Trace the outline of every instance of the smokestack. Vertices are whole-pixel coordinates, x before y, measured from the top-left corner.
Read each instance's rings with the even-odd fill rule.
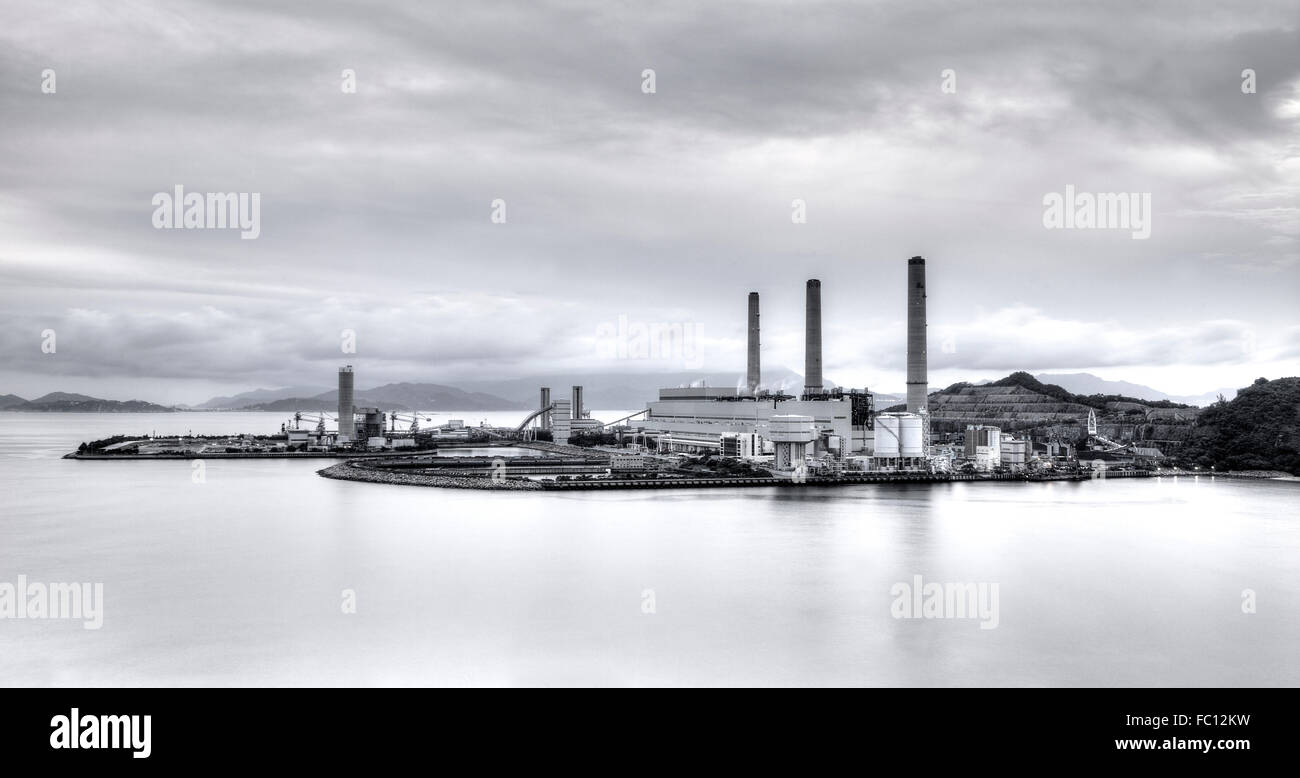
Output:
[[[806,286],[806,334],[805,357],[805,393],[819,393],[823,390],[822,367],[821,304],[821,288],[820,281],[816,279],[809,279]]]
[[[760,346],[759,293],[751,292],[748,297],[748,335],[746,384],[749,395],[755,394],[761,381],[760,360]]]
[[[338,442],[348,442],[354,439],[355,433],[355,424],[353,416],[354,392],[354,380],[352,365],[339,368],[338,375]]]
[[[907,411],[915,413],[927,409],[927,388],[928,384],[925,261],[921,256],[908,259],[907,328]]]
[[[549,387],[540,387],[540,403],[539,408],[544,409],[551,405],[551,393]],[[541,428],[547,430],[551,429],[551,412],[547,411],[541,415]]]
[[[572,401],[571,405],[572,419],[578,419],[582,418],[583,412],[583,387],[580,385],[574,385],[572,388]]]

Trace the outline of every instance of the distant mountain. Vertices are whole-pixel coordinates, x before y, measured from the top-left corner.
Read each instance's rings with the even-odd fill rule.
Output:
[[[1202,407],[1207,406],[1216,401],[1220,393],[1227,399],[1231,399],[1236,393],[1235,388],[1220,389],[1200,395],[1190,396],[1175,396],[1150,387],[1123,381],[1106,380],[1088,373],[1071,373],[1069,374],[1039,374],[1034,377],[1041,382],[1060,386],[1077,395],[1117,395],[1150,401],[1168,400],[1177,403]]]
[[[522,407],[535,408],[539,402],[539,388],[549,386],[553,398],[567,397],[573,385],[584,386],[584,404],[588,409],[633,410],[644,408],[647,402],[658,400],[659,389],[686,386],[738,387],[744,384],[744,372],[700,370],[695,372],[683,371],[662,373],[646,372],[545,374],[513,379],[483,379],[456,382],[464,390],[490,393],[520,403]],[[780,390],[796,394],[803,390],[804,380],[802,374],[784,367],[764,368],[762,386],[772,390]],[[892,395],[877,395],[876,405],[881,408],[881,401],[893,402],[901,398]],[[838,385],[826,380],[827,389]]]
[[[33,404],[44,404],[66,402],[86,402],[99,400],[96,398],[81,394],[61,392],[52,392],[30,401]]]
[[[1200,414],[1195,429],[1179,455],[1193,463],[1225,470],[1275,470],[1300,475],[1300,378],[1290,377],[1269,381],[1261,377],[1253,385],[1239,390],[1233,400],[1210,406]]]
[[[744,380],[740,373],[702,371],[698,372],[640,373],[557,374],[505,379],[479,379],[456,382],[456,387],[435,383],[400,382],[358,391],[355,402],[359,406],[374,406],[386,410],[522,410],[534,408],[539,404],[539,387],[550,386],[553,399],[568,398],[572,385],[584,386],[584,404],[588,409],[635,410],[656,399],[660,388],[706,384],[710,386],[736,386]],[[324,387],[298,386],[279,389],[260,389],[229,396],[215,397],[193,408],[208,410],[262,410],[281,411],[304,410],[333,410],[336,404],[337,390]],[[770,368],[764,371],[764,387],[795,393],[802,391],[803,375],[786,368]],[[902,396],[875,393],[877,408],[900,401]],[[828,389],[837,385],[827,381]]]
[[[337,400],[332,398],[328,399],[317,397],[305,398],[295,397],[248,405],[237,409],[241,411],[268,411],[283,412],[306,411],[318,411],[337,412]],[[377,407],[385,411],[407,411],[412,410],[404,405],[383,402],[358,394],[354,399],[354,406],[359,407]]]
[[[6,403],[5,410],[30,412],[83,412],[106,413],[152,412],[174,412],[174,408],[138,400],[120,401],[102,399],[74,393],[52,392],[36,399],[18,404]],[[6,395],[5,398],[14,398],[14,395]]]
[[[258,389],[229,396],[222,396],[214,397],[201,404],[192,407],[202,410],[216,410],[245,408],[254,404],[263,403],[290,398],[305,398],[314,397],[330,390],[326,386],[293,386],[276,389]]]
[[[462,411],[523,410],[534,406],[485,392],[467,391],[442,384],[405,382],[388,384],[360,391],[356,394],[355,405],[405,410],[434,411],[443,410]],[[331,390],[312,398],[337,404],[337,390]]]
[[[11,410],[28,403],[25,399],[13,394],[0,395],[0,411],[7,410]]]

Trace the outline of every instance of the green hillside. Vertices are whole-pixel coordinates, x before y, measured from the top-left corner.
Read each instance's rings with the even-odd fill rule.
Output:
[[[1300,475],[1300,378],[1290,377],[1270,381],[1261,377],[1252,385],[1241,390],[1232,401],[1216,403],[1201,413],[1182,454],[1182,458],[1192,463],[1223,470],[1276,470]]]

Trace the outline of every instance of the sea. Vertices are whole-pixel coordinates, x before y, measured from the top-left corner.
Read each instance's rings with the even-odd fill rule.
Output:
[[[286,418],[276,413],[77,414],[0,412],[0,592],[24,582],[102,584],[98,629],[86,618],[18,618],[0,611],[0,686],[1297,686],[1300,676],[1300,483],[1191,476],[1039,483],[871,484],[829,487],[537,493],[472,491],[338,481],[317,476],[329,460],[77,461],[60,458],[80,443],[119,434],[275,433]],[[435,416],[506,425],[524,414],[464,412]],[[610,422],[628,411],[594,411]]]

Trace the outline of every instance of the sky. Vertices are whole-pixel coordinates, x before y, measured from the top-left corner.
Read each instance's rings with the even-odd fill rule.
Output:
[[[1039,372],[1085,372],[1187,395],[1300,373],[1300,13],[1297,3],[607,2],[454,3],[232,2],[0,2],[0,390],[30,398],[54,390],[179,404],[259,387],[331,383],[338,364],[355,364],[360,388],[397,380],[445,382],[576,372],[744,372],[746,294],[761,293],[764,366],[803,367],[804,280],[822,279],[825,378],[886,393],[903,390],[906,258],[927,257],[930,385]],[[154,196],[174,190],[258,194],[258,237],[227,229],[156,229]],[[1046,196],[1081,191],[1149,196],[1149,238],[1135,240],[1132,229],[1052,229],[1044,224]]]

